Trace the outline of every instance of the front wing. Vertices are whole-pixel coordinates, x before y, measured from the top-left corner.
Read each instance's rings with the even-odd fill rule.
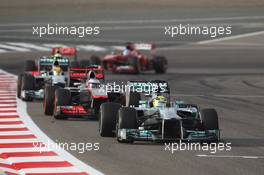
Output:
[[[62,115],[72,117],[87,117],[92,118],[96,117],[96,114],[94,109],[88,109],[81,105],[73,105],[69,106],[57,106],[55,112],[54,116],[55,115]]]
[[[115,73],[135,73],[136,71],[134,67],[129,65],[125,65],[127,66],[117,66],[114,70]]]
[[[22,100],[26,100],[26,101],[35,99],[40,100],[44,99],[44,90],[42,89],[38,90],[22,90],[21,93],[21,98]]]
[[[220,132],[219,130],[215,130],[199,131],[191,130],[185,131],[185,136],[177,137],[163,137],[162,134],[156,134],[160,131],[155,130],[151,130],[133,129],[119,129],[117,134],[118,140],[123,141],[145,141],[164,142],[178,141],[197,142],[216,142],[220,140]]]

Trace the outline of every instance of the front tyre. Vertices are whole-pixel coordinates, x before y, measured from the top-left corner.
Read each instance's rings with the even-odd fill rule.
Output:
[[[218,132],[217,137],[217,141],[221,140],[220,139],[219,124],[218,115],[215,109],[207,108],[209,109],[202,109],[201,112],[201,122],[204,129],[205,130],[214,130]]]
[[[54,108],[54,112],[53,114],[55,119],[66,119],[69,117],[67,116],[56,112],[57,107],[60,106],[67,106],[71,105],[71,95],[70,90],[66,89],[57,89],[55,92]]]
[[[125,137],[127,138],[122,138],[120,134],[120,131],[123,129],[137,129],[137,112],[135,108],[127,107],[123,107],[119,109],[118,115],[117,132],[117,141],[123,143],[131,143],[133,142],[133,138],[131,138],[128,136]]]
[[[54,109],[54,101],[55,91],[58,87],[56,86],[46,85],[44,91],[44,102],[43,100],[44,114],[47,115],[51,115],[49,116],[53,115]]]
[[[118,111],[121,107],[121,105],[117,103],[109,102],[105,103],[103,103],[100,108],[99,123],[99,132],[102,137],[113,137],[115,136],[114,132],[116,128],[116,123],[117,119]]]

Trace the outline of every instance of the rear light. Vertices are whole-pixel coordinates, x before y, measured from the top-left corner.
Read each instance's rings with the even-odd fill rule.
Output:
[[[102,69],[98,70],[96,72],[96,78],[99,79],[103,79],[104,77],[104,70]]]
[[[96,75],[96,78],[99,79],[103,79],[104,77],[104,70],[101,68],[71,68],[70,71],[70,78],[86,78],[89,72],[90,71],[94,71]]]
[[[104,75],[102,74],[96,74],[96,78],[99,79],[105,78],[104,77]]]
[[[86,73],[80,73],[72,72],[71,74],[70,72],[70,77],[73,78],[85,78],[86,77]]]
[[[35,76],[40,75],[40,71],[30,71],[29,73]]]
[[[63,55],[76,55],[77,53],[77,49],[75,48],[70,48],[58,47],[56,48],[52,48],[52,55],[53,55],[58,52]]]
[[[93,99],[107,99],[109,97],[107,96],[103,95],[105,96],[92,96]]]

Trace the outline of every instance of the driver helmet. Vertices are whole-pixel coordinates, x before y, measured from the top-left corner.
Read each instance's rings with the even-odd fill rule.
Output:
[[[62,56],[60,53],[55,53],[57,54],[54,54],[53,58],[56,60],[63,57]]]
[[[166,97],[162,96],[158,95],[160,96],[156,96],[153,100],[153,107],[161,107],[166,105],[167,101]]]
[[[134,45],[131,43],[127,43],[126,48],[127,50],[131,51],[135,50]]]
[[[93,78],[89,79],[86,83],[86,86],[89,88],[93,88],[93,84],[94,86],[96,83],[96,85],[100,84],[100,81],[98,79]]]
[[[61,66],[60,68],[59,63],[57,60],[54,62],[53,71],[53,75],[61,75],[62,71]]]
[[[55,60],[53,65],[55,66],[59,66],[59,63],[56,59],[56,62]]]

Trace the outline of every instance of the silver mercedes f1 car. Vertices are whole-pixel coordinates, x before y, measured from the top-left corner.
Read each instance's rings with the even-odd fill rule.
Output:
[[[220,133],[217,113],[215,109],[200,109],[196,104],[187,104],[182,101],[174,100],[176,101],[171,100],[170,95],[170,91],[168,83],[166,81],[154,80],[156,81],[144,82],[128,82],[125,97],[126,105],[110,102],[102,104],[100,109],[99,124],[99,132],[102,137],[116,137],[119,142],[127,142],[131,143],[135,141],[161,141],[163,142],[179,140],[186,141],[199,141],[212,142],[219,141],[220,137]]]

